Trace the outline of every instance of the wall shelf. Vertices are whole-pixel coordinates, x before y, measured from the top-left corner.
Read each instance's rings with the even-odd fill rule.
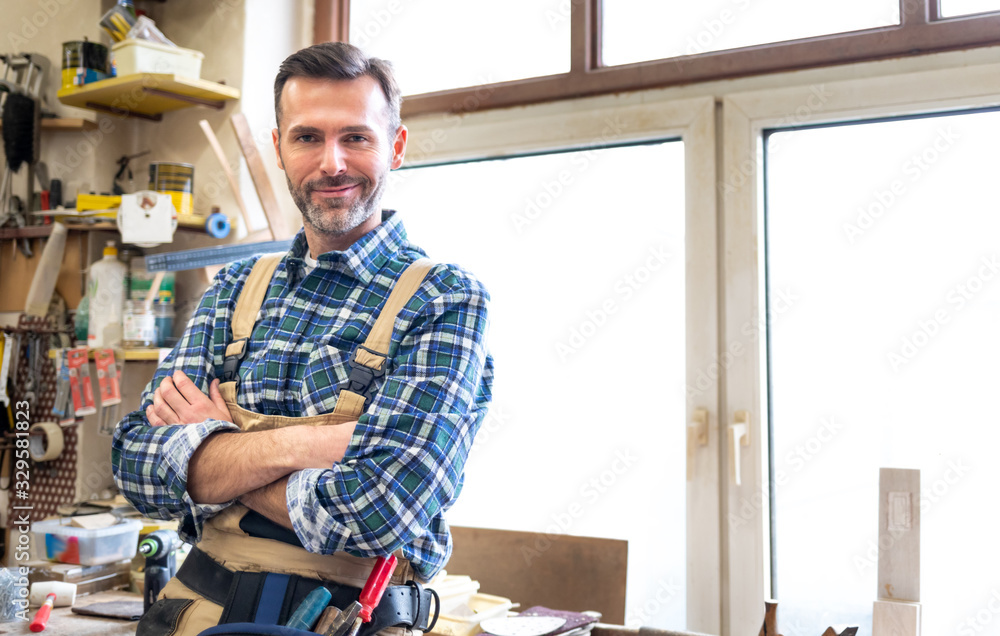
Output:
[[[43,117],[41,120],[41,130],[56,131],[73,132],[94,130],[98,128],[98,124],[93,121],[81,118]],[[0,124],[0,130],[2,130],[2,124]]]
[[[142,118],[157,121],[162,120],[162,113],[198,105],[206,106],[216,109],[223,109],[226,101],[240,98],[240,90],[206,80],[167,74],[144,73],[111,78],[77,87],[63,88],[57,94],[60,102],[67,105],[110,113],[121,116]]]

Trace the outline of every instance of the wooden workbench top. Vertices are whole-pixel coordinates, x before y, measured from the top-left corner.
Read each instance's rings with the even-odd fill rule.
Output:
[[[130,621],[73,614],[70,607],[61,607],[53,609],[45,630],[40,633],[49,636],[103,636],[134,635],[136,631],[137,621]],[[97,603],[116,601],[142,601],[141,595],[118,591],[109,591],[77,597],[75,605],[81,607]],[[29,622],[0,623],[0,634],[33,634],[29,629]],[[36,608],[29,608],[28,618],[33,618]]]

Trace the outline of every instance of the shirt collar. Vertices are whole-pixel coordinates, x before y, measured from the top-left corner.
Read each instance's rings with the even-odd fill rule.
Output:
[[[327,270],[334,271],[355,277],[363,284],[367,284],[392,256],[401,251],[408,242],[405,229],[399,215],[393,210],[382,210],[382,223],[345,250],[327,252],[318,256],[316,270],[320,271]],[[304,266],[304,257],[308,249],[304,230],[300,230],[295,236],[287,258],[298,268]]]

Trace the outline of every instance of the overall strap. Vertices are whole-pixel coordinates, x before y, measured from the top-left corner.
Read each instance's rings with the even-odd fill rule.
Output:
[[[285,253],[272,253],[261,256],[254,265],[244,285],[237,302],[231,321],[233,341],[227,346],[221,382],[235,382],[240,361],[246,356],[247,344],[260,310],[275,269]]]
[[[368,402],[375,394],[374,380],[383,377],[395,320],[399,312],[413,296],[434,264],[428,259],[419,259],[408,266],[394,286],[365,342],[354,350],[349,363],[351,369],[349,379],[341,388],[335,408],[334,413],[340,415],[347,415],[355,419],[363,413]]]

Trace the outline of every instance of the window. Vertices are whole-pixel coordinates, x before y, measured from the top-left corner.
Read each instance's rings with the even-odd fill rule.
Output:
[[[569,71],[569,12],[560,12],[558,6],[524,0],[501,3],[472,3],[459,0],[354,0],[351,4],[349,40],[370,54],[393,61],[404,95],[409,95],[563,73]]]
[[[994,150],[1000,135],[1000,112],[988,112],[778,132],[767,137],[767,242],[770,392],[777,597],[783,602],[783,618],[799,633],[819,633],[833,623],[869,625],[877,581],[878,467],[921,469],[921,591],[923,631],[936,634],[950,633],[987,603],[995,580],[993,569],[968,567],[969,563],[1000,563],[992,530],[997,511],[980,503],[991,500],[999,476],[992,450],[1000,440],[1000,432],[990,425],[993,396],[1000,377],[994,362],[1000,355],[1000,257],[995,238],[1000,232],[992,181],[1000,165]],[[961,571],[962,586],[952,583]]]
[[[686,625],[685,376],[685,156],[683,143],[675,141],[398,170],[384,200],[387,206],[401,211],[411,239],[437,260],[462,263],[484,281],[492,295],[490,340],[497,367],[493,409],[478,437],[467,470],[464,494],[448,517],[453,524],[624,539],[629,541],[627,624],[682,628]]]
[[[941,0],[940,5],[940,9],[942,17],[951,17],[975,14],[980,13],[1000,11],[1000,3],[995,0]]]
[[[807,6],[793,0],[782,0],[756,4],[750,0],[718,0],[696,3],[666,3],[653,0],[618,0],[603,4],[604,36],[603,60],[608,66],[690,55],[899,24],[899,0],[854,0],[836,3],[811,3]]]

